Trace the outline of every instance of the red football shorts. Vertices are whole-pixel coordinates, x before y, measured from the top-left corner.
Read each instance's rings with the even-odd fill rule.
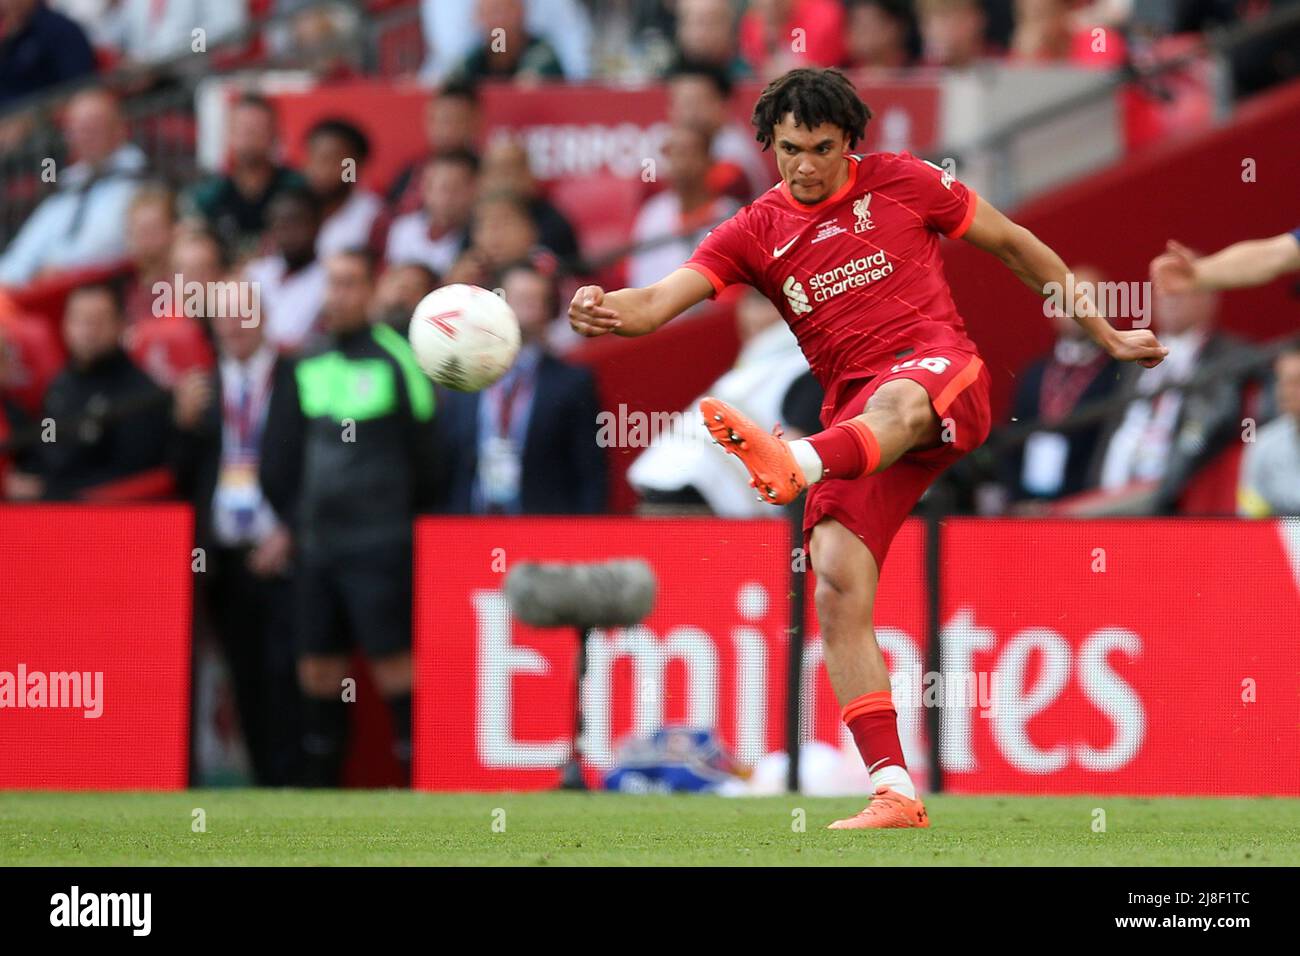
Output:
[[[833,385],[821,410],[822,425],[827,428],[862,413],[872,395],[884,384],[901,378],[915,381],[925,388],[939,420],[944,443],[931,449],[907,452],[885,470],[851,479],[829,479],[811,485],[806,494],[803,527],[805,553],[811,555],[809,544],[812,529],[821,519],[835,519],[857,535],[874,555],[878,569],[882,567],[892,539],[923,493],[947,467],[986,441],[991,425],[989,373],[978,355],[950,348],[937,348],[916,354],[875,375]]]

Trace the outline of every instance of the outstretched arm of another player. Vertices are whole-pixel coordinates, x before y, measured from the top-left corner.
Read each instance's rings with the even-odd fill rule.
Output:
[[[612,332],[621,336],[637,336],[651,333],[682,312],[713,294],[713,286],[702,274],[691,269],[679,268],[660,281],[643,288],[629,288],[607,293],[600,286],[588,285],[577,289],[569,308],[570,323],[573,330],[584,336],[593,337]]]
[[[1179,293],[1200,290],[1220,290],[1251,287],[1263,285],[1286,273],[1300,270],[1300,239],[1293,233],[1285,233],[1271,238],[1246,240],[1231,245],[1211,255],[1199,257],[1189,249],[1172,240],[1167,243],[1166,251],[1151,262],[1150,271],[1158,292]]]
[[[982,198],[977,198],[977,209],[970,226],[963,237],[974,245],[996,256],[1031,289],[1046,298],[1053,282],[1063,289],[1067,287],[1067,268],[1060,256],[1027,229],[1011,220]],[[1073,305],[1073,318],[1107,353],[1118,360],[1135,361],[1149,368],[1159,364],[1168,353],[1149,329],[1116,330],[1084,290],[1078,290]]]

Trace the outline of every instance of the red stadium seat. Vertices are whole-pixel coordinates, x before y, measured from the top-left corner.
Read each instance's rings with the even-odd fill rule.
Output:
[[[1186,515],[1235,515],[1237,508],[1236,501],[1241,463],[1244,451],[1244,443],[1233,442],[1198,472],[1190,481],[1178,503],[1178,513]]]
[[[1242,459],[1244,455],[1245,443],[1235,440],[1192,477],[1178,503],[1178,513],[1186,515],[1235,515],[1237,511],[1237,496]],[[1257,382],[1249,382],[1243,390],[1241,405],[1238,411],[1238,422],[1247,416],[1255,420],[1259,418],[1263,391]]]
[[[639,208],[646,194],[645,185],[640,180],[609,176],[594,176],[582,179],[560,180],[552,186],[550,199],[571,221],[578,235],[580,247],[584,256],[591,259],[629,246],[632,226]]]
[[[10,384],[6,395],[26,412],[34,416],[38,415],[46,387],[63,365],[65,357],[61,341],[48,322],[38,316],[26,315],[17,311],[10,300],[0,292],[0,348],[14,351],[11,357],[18,365],[18,382]]]
[[[83,500],[102,503],[168,499],[175,495],[176,489],[173,474],[169,468],[160,467],[87,489],[80,494]]]
[[[121,278],[129,273],[129,263],[122,262],[67,271],[38,279],[21,288],[7,290],[10,297],[22,312],[39,316],[51,324],[52,328],[57,329],[61,321],[67,298],[76,287],[89,283]]]

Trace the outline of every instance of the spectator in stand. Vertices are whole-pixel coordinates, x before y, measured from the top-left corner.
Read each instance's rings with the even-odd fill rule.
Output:
[[[273,389],[260,462],[260,485],[278,516],[292,528],[297,556],[294,586],[299,675],[305,698],[303,752],[307,785],[338,786],[346,746],[349,708],[339,693],[354,647],[364,652],[379,691],[390,708],[394,733],[393,753],[409,773],[411,720],[412,523],[417,513],[432,508],[443,491],[433,420],[435,405],[432,384],[416,365],[407,340],[389,327],[369,321],[375,280],[373,259],[364,251],[338,253],[327,260],[328,286],[323,314],[325,335],[314,350],[295,361],[290,387]]]
[[[920,48],[919,31],[913,6],[909,0],[849,0],[846,17],[846,65],[851,68],[862,68],[896,70],[911,66],[919,56]]]
[[[249,262],[245,268],[245,276],[260,292],[261,321],[266,322],[266,337],[272,346],[282,351],[298,352],[315,332],[326,292],[326,272],[315,251],[320,222],[318,201],[309,190],[293,188],[280,191],[268,209],[268,232],[274,251],[269,255]]]
[[[565,73],[558,54],[548,42],[531,33],[526,25],[523,0],[477,0],[477,22],[485,35],[478,46],[468,53],[455,72],[458,76],[476,83],[483,80],[513,80],[520,83],[534,83],[541,80],[564,80]]]
[[[607,461],[597,439],[599,405],[594,380],[588,369],[566,363],[548,353],[544,344],[548,326],[562,312],[553,278],[528,261],[509,265],[501,276],[505,297],[519,319],[523,344],[514,365],[500,381],[478,393],[441,392],[442,451],[451,469],[449,508],[453,513],[562,514],[594,514],[606,511],[608,494]]]
[[[475,206],[471,231],[471,247],[480,254],[489,271],[499,276],[506,266],[521,260],[544,262],[549,272],[554,272],[556,264],[550,251],[539,245],[539,234],[526,200],[515,193],[494,193],[486,196]]]
[[[1115,492],[1137,482],[1156,482],[1150,509],[1159,514],[1173,513],[1185,487],[1196,472],[1239,436],[1245,383],[1244,373],[1225,371],[1195,390],[1180,387],[1205,367],[1240,360],[1249,348],[1240,341],[1216,329],[1217,297],[1211,292],[1154,295],[1154,321],[1160,340],[1170,353],[1161,364],[1152,369],[1124,366],[1117,394],[1129,396],[1129,403],[1117,424],[1103,442],[1099,486]]]
[[[440,275],[445,275],[468,243],[468,231],[478,190],[479,160],[474,153],[463,150],[452,150],[436,155],[426,163],[421,175],[422,209],[396,218],[389,230],[385,258],[389,262],[417,261]]]
[[[978,0],[916,0],[922,40],[924,65],[957,69],[968,69],[987,56],[987,44],[985,38],[986,16]]]
[[[1013,60],[1025,63],[1068,63],[1078,66],[1110,68],[1121,65],[1126,57],[1123,35],[1119,29],[1108,30],[1100,27],[1101,33],[1094,33],[1095,28],[1077,29],[1074,24],[1072,11],[1065,0],[1015,0],[1016,18],[1009,51]]]
[[[568,219],[544,197],[530,167],[527,149],[520,141],[501,138],[488,150],[484,157],[481,181],[482,193],[510,192],[524,198],[537,229],[539,243],[563,259],[572,261],[579,252],[574,230]]]
[[[745,202],[772,186],[777,178],[755,141],[750,127],[733,120],[730,110],[732,85],[727,73],[704,64],[682,61],[675,65],[668,78],[669,122],[675,126],[693,126],[702,128],[711,135],[714,166],[709,173],[711,187],[719,194],[726,193]]]
[[[440,82],[453,73],[485,38],[475,13],[480,0],[421,0],[421,22],[429,53],[422,73],[432,82]],[[568,77],[577,80],[589,78],[593,34],[590,16],[581,0],[528,0],[524,5],[524,28],[532,35],[543,38],[553,47]]]
[[[1152,261],[1149,270],[1158,292],[1184,293],[1196,290],[1224,290],[1262,286],[1287,273],[1300,271],[1300,227],[1290,232],[1264,239],[1246,240],[1228,246],[1211,255],[1199,257],[1189,249],[1172,240],[1168,242],[1166,251]]]
[[[1246,444],[1238,493],[1238,510],[1243,516],[1260,517],[1276,515],[1300,516],[1300,346],[1294,343],[1277,357],[1274,367],[1276,400],[1280,415],[1258,431],[1254,442]]]
[[[469,83],[454,80],[446,83],[433,95],[426,105],[424,127],[428,150],[425,156],[405,166],[389,187],[386,200],[399,213],[413,212],[421,206],[420,174],[427,162],[438,153],[460,150],[478,152],[481,123],[481,112],[475,87]]]
[[[1051,353],[1031,363],[1018,377],[1012,408],[1012,419],[1020,423],[1041,421],[1046,427],[1007,453],[1004,461],[1006,486],[1011,499],[1018,502],[1049,501],[1083,492],[1088,486],[1089,472],[1103,429],[1102,423],[1059,432],[1049,429],[1081,408],[1111,397],[1119,381],[1119,365],[1098,347],[1074,319],[1059,311],[1053,318],[1057,339]],[[1086,265],[1074,268],[1076,286],[1088,282],[1094,290],[1103,279],[1099,271]]]
[[[81,26],[65,15],[52,9],[44,0],[0,0],[0,111],[35,93],[96,72],[96,61],[94,53]]]
[[[267,210],[277,195],[287,189],[305,186],[305,181],[296,171],[277,162],[278,145],[276,115],[269,101],[254,94],[245,94],[232,107],[229,126],[229,173],[211,177],[194,188],[188,199],[193,212],[204,219],[233,254],[240,256],[254,250],[261,241],[266,227]]]
[[[439,285],[439,277],[421,263],[407,263],[389,264],[377,285],[372,314],[373,322],[386,324],[406,336],[412,315],[419,302]]]
[[[292,539],[288,529],[265,500],[258,478],[266,413],[274,390],[292,388],[290,362],[278,360],[259,323],[246,323],[233,313],[216,317],[213,322],[219,359],[216,374],[195,371],[186,375],[177,386],[174,417],[178,435],[174,463],[178,487],[194,507],[195,543],[208,555],[205,573],[196,577],[197,597],[212,622],[230,671],[241,728],[257,785],[296,785],[300,733],[296,727],[301,705],[296,679],[289,578]]]
[[[322,261],[332,254],[348,248],[373,247],[374,232],[383,207],[382,199],[359,184],[370,153],[369,139],[355,125],[340,119],[324,119],[313,125],[306,137],[306,157],[303,172],[320,205],[322,221],[317,239],[316,254]]]
[[[44,0],[48,6],[76,22],[84,32],[93,50],[113,50],[120,44],[120,0]]]
[[[118,263],[126,258],[125,232],[127,212],[147,164],[141,149],[128,142],[126,122],[117,99],[105,91],[93,90],[77,94],[68,104],[63,129],[73,163],[57,170],[57,190],[39,204],[0,258],[0,285],[20,286],[48,273]]]
[[[361,74],[358,65],[362,45],[350,42],[350,38],[357,36],[360,28],[358,9],[343,3],[331,3],[326,5],[308,7],[294,14],[287,28],[271,42],[288,62],[311,71],[317,80],[322,83],[337,82],[358,78]],[[301,5],[300,0],[281,0],[282,9]]]
[[[155,283],[163,282],[170,286],[174,280],[170,267],[176,227],[176,196],[163,185],[143,186],[135,195],[128,209],[126,224],[126,247],[132,271],[132,281],[126,295],[126,314],[128,325],[154,315]]]
[[[734,82],[754,77],[753,67],[740,55],[737,34],[737,11],[731,0],[678,0],[675,37],[678,57],[683,60],[709,65],[722,71]]]
[[[177,230],[176,237],[171,253],[169,281],[175,282],[178,275],[183,288],[208,290],[223,281],[233,281],[226,275],[232,264],[227,249],[212,230],[187,228],[182,225]],[[204,310],[194,316],[210,338],[212,316],[208,314],[208,298],[205,293],[203,301]],[[173,312],[177,314],[190,314],[193,309],[178,309],[173,302]]]
[[[227,263],[219,243],[210,232],[183,229],[168,230],[175,238],[170,240],[163,272],[147,287],[137,286],[138,294],[149,296],[142,308],[138,306],[125,331],[124,344],[132,360],[160,386],[170,390],[191,370],[211,370],[214,360],[210,337],[211,306],[222,307],[225,300],[215,300],[212,292]],[[237,313],[238,297],[226,305],[231,314]]]
[[[127,62],[138,64],[156,64],[194,53],[200,55],[239,36],[248,23],[247,0],[120,0],[119,25],[121,33],[120,49]],[[194,51],[194,30],[203,30],[204,52]]]
[[[753,0],[740,22],[739,40],[741,54],[765,78],[770,79],[797,67],[820,66],[838,66],[845,61],[845,10],[840,0]]]
[[[119,291],[108,284],[89,284],[72,291],[66,306],[62,328],[69,361],[46,391],[40,418],[53,420],[52,440],[39,442],[18,459],[6,479],[6,497],[19,500],[66,500],[79,498],[92,489],[165,464],[170,437],[168,396],[131,362],[120,343],[125,324]]]
[[[681,266],[686,261],[705,234],[719,222],[733,214],[741,206],[734,198],[715,195],[709,188],[707,173],[711,164],[711,139],[706,129],[690,126],[675,126],[670,131],[663,147],[667,165],[668,188],[647,200],[639,212],[633,226],[632,237],[637,244],[654,244],[633,254],[628,263],[628,281],[631,286],[643,287],[653,284]]]

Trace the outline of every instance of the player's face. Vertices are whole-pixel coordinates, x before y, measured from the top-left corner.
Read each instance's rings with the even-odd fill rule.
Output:
[[[842,185],[847,175],[848,138],[842,129],[831,124],[822,124],[811,129],[796,125],[791,113],[775,126],[773,140],[779,172],[796,200],[808,204],[815,204],[825,199]]]

